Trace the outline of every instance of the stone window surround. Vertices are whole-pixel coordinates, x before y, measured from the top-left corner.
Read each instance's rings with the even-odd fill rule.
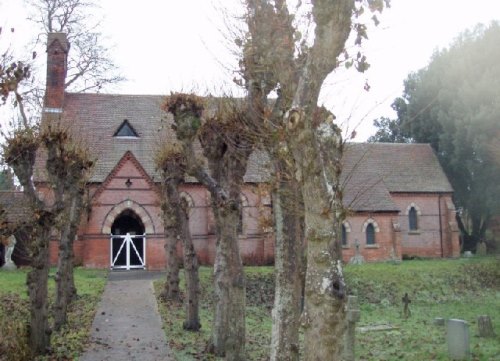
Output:
[[[362,228],[362,232],[366,234],[366,230],[369,224],[372,224],[374,231],[374,243],[372,244],[367,244],[366,242],[367,240],[365,236],[365,241],[364,248],[379,248],[379,246],[377,243],[375,235],[380,232],[380,228],[378,224],[374,219],[370,217],[363,224]]]
[[[419,217],[423,215],[419,206],[413,202],[411,202],[407,207],[405,213],[408,219],[408,235],[417,235],[421,234],[421,232],[419,226]],[[417,229],[410,229],[409,224],[410,220],[409,219],[410,211],[413,207],[414,208],[416,212],[417,220]]]

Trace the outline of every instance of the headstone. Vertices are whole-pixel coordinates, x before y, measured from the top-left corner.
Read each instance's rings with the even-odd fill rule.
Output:
[[[360,312],[357,300],[357,296],[348,296],[347,305],[347,328],[345,336],[344,344],[343,361],[355,361],[355,325],[360,319]]]
[[[486,242],[481,242],[477,245],[476,254],[479,256],[486,256],[487,252]]]
[[[360,244],[359,242],[356,238],[355,243],[355,255],[352,257],[351,258],[349,262],[351,264],[363,264],[364,262],[364,258],[361,254],[360,249],[359,250]]]
[[[473,257],[473,255],[471,251],[465,251],[463,255],[464,258],[469,258]]]
[[[451,319],[447,321],[446,334],[446,339],[447,341],[449,358],[453,360],[468,360],[470,357],[470,347],[469,326],[467,322],[463,320],[457,319]]]
[[[14,250],[16,243],[16,239],[14,235],[11,235],[8,240],[10,241],[6,247],[5,260],[4,266],[3,264],[2,269],[4,270],[13,270],[17,269],[17,267],[12,260],[12,254]]]
[[[445,319],[440,317],[436,317],[434,320],[434,325],[439,326],[444,326],[445,324]]]
[[[410,305],[411,301],[407,293],[406,292],[403,298],[402,297],[403,307],[403,316],[406,320],[407,319],[411,316],[411,312],[409,308],[409,303]]]
[[[490,316],[486,315],[481,315],[477,317],[478,333],[479,337],[495,337],[495,333],[492,324]]]

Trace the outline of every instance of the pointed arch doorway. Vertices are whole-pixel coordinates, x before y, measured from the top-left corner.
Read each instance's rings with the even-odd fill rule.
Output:
[[[146,240],[145,227],[140,217],[132,209],[126,209],[119,214],[115,219],[111,227],[110,252],[110,264],[112,269],[144,269],[146,266]]]

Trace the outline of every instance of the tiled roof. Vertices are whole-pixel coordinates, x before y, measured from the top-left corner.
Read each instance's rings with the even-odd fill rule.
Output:
[[[29,218],[30,212],[29,206],[26,198],[22,192],[18,191],[0,191],[0,204],[1,208],[5,210],[7,218],[7,222],[15,225],[20,226]]]
[[[131,151],[144,168],[153,181],[159,181],[159,174],[155,169],[154,159],[155,153],[161,143],[175,140],[175,134],[171,127],[172,117],[159,108],[166,96],[152,95],[120,95],[98,94],[80,94],[66,93],[62,121],[78,139],[87,145],[92,155],[97,160],[90,182],[102,182],[127,151]],[[266,163],[267,157],[263,152],[257,151],[251,155],[247,173],[245,177],[245,182],[257,182],[267,179],[267,170],[259,166]],[[138,138],[132,137],[113,137],[125,119],[138,134]],[[37,169],[42,169],[43,156],[38,158]],[[195,149],[201,156],[201,150],[199,144],[195,144]],[[36,175],[39,181],[45,178],[40,172]]]
[[[453,192],[452,188],[437,159],[430,145],[425,144],[373,143],[348,143],[345,147],[343,162],[344,204],[356,211],[369,210],[389,211],[398,209],[391,199],[390,193],[402,192],[417,193],[424,192],[428,193],[445,192]]]
[[[97,161],[90,181],[102,183],[127,151],[131,151],[154,182],[160,181],[159,174],[155,171],[154,158],[155,152],[161,143],[175,140],[175,134],[171,128],[172,120],[171,116],[162,111],[160,107],[165,98],[164,96],[148,95],[71,94],[67,92],[62,119],[71,131],[86,144]],[[452,192],[452,189],[430,146],[425,144],[350,143],[345,146],[343,181],[345,187],[344,194],[344,204],[355,211],[398,211],[390,195],[391,192]],[[250,157],[245,178],[246,182],[258,183],[269,179],[268,156],[264,151],[255,151]],[[132,137],[113,137],[125,119],[138,134],[138,138]],[[42,159],[38,159],[38,169],[42,169]],[[200,145],[195,144],[196,151],[201,154]],[[187,181],[194,182],[194,178]]]

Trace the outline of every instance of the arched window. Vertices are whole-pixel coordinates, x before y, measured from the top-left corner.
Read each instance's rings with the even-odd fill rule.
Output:
[[[375,243],[375,229],[373,223],[369,223],[366,227],[366,244],[369,245],[374,245]]]
[[[409,229],[410,231],[414,231],[418,229],[418,223],[417,214],[417,210],[414,208],[416,207],[411,207],[408,213]]]
[[[346,246],[347,244],[347,232],[345,224],[342,224],[342,235],[341,233],[342,239],[341,239],[342,241],[342,246]]]

